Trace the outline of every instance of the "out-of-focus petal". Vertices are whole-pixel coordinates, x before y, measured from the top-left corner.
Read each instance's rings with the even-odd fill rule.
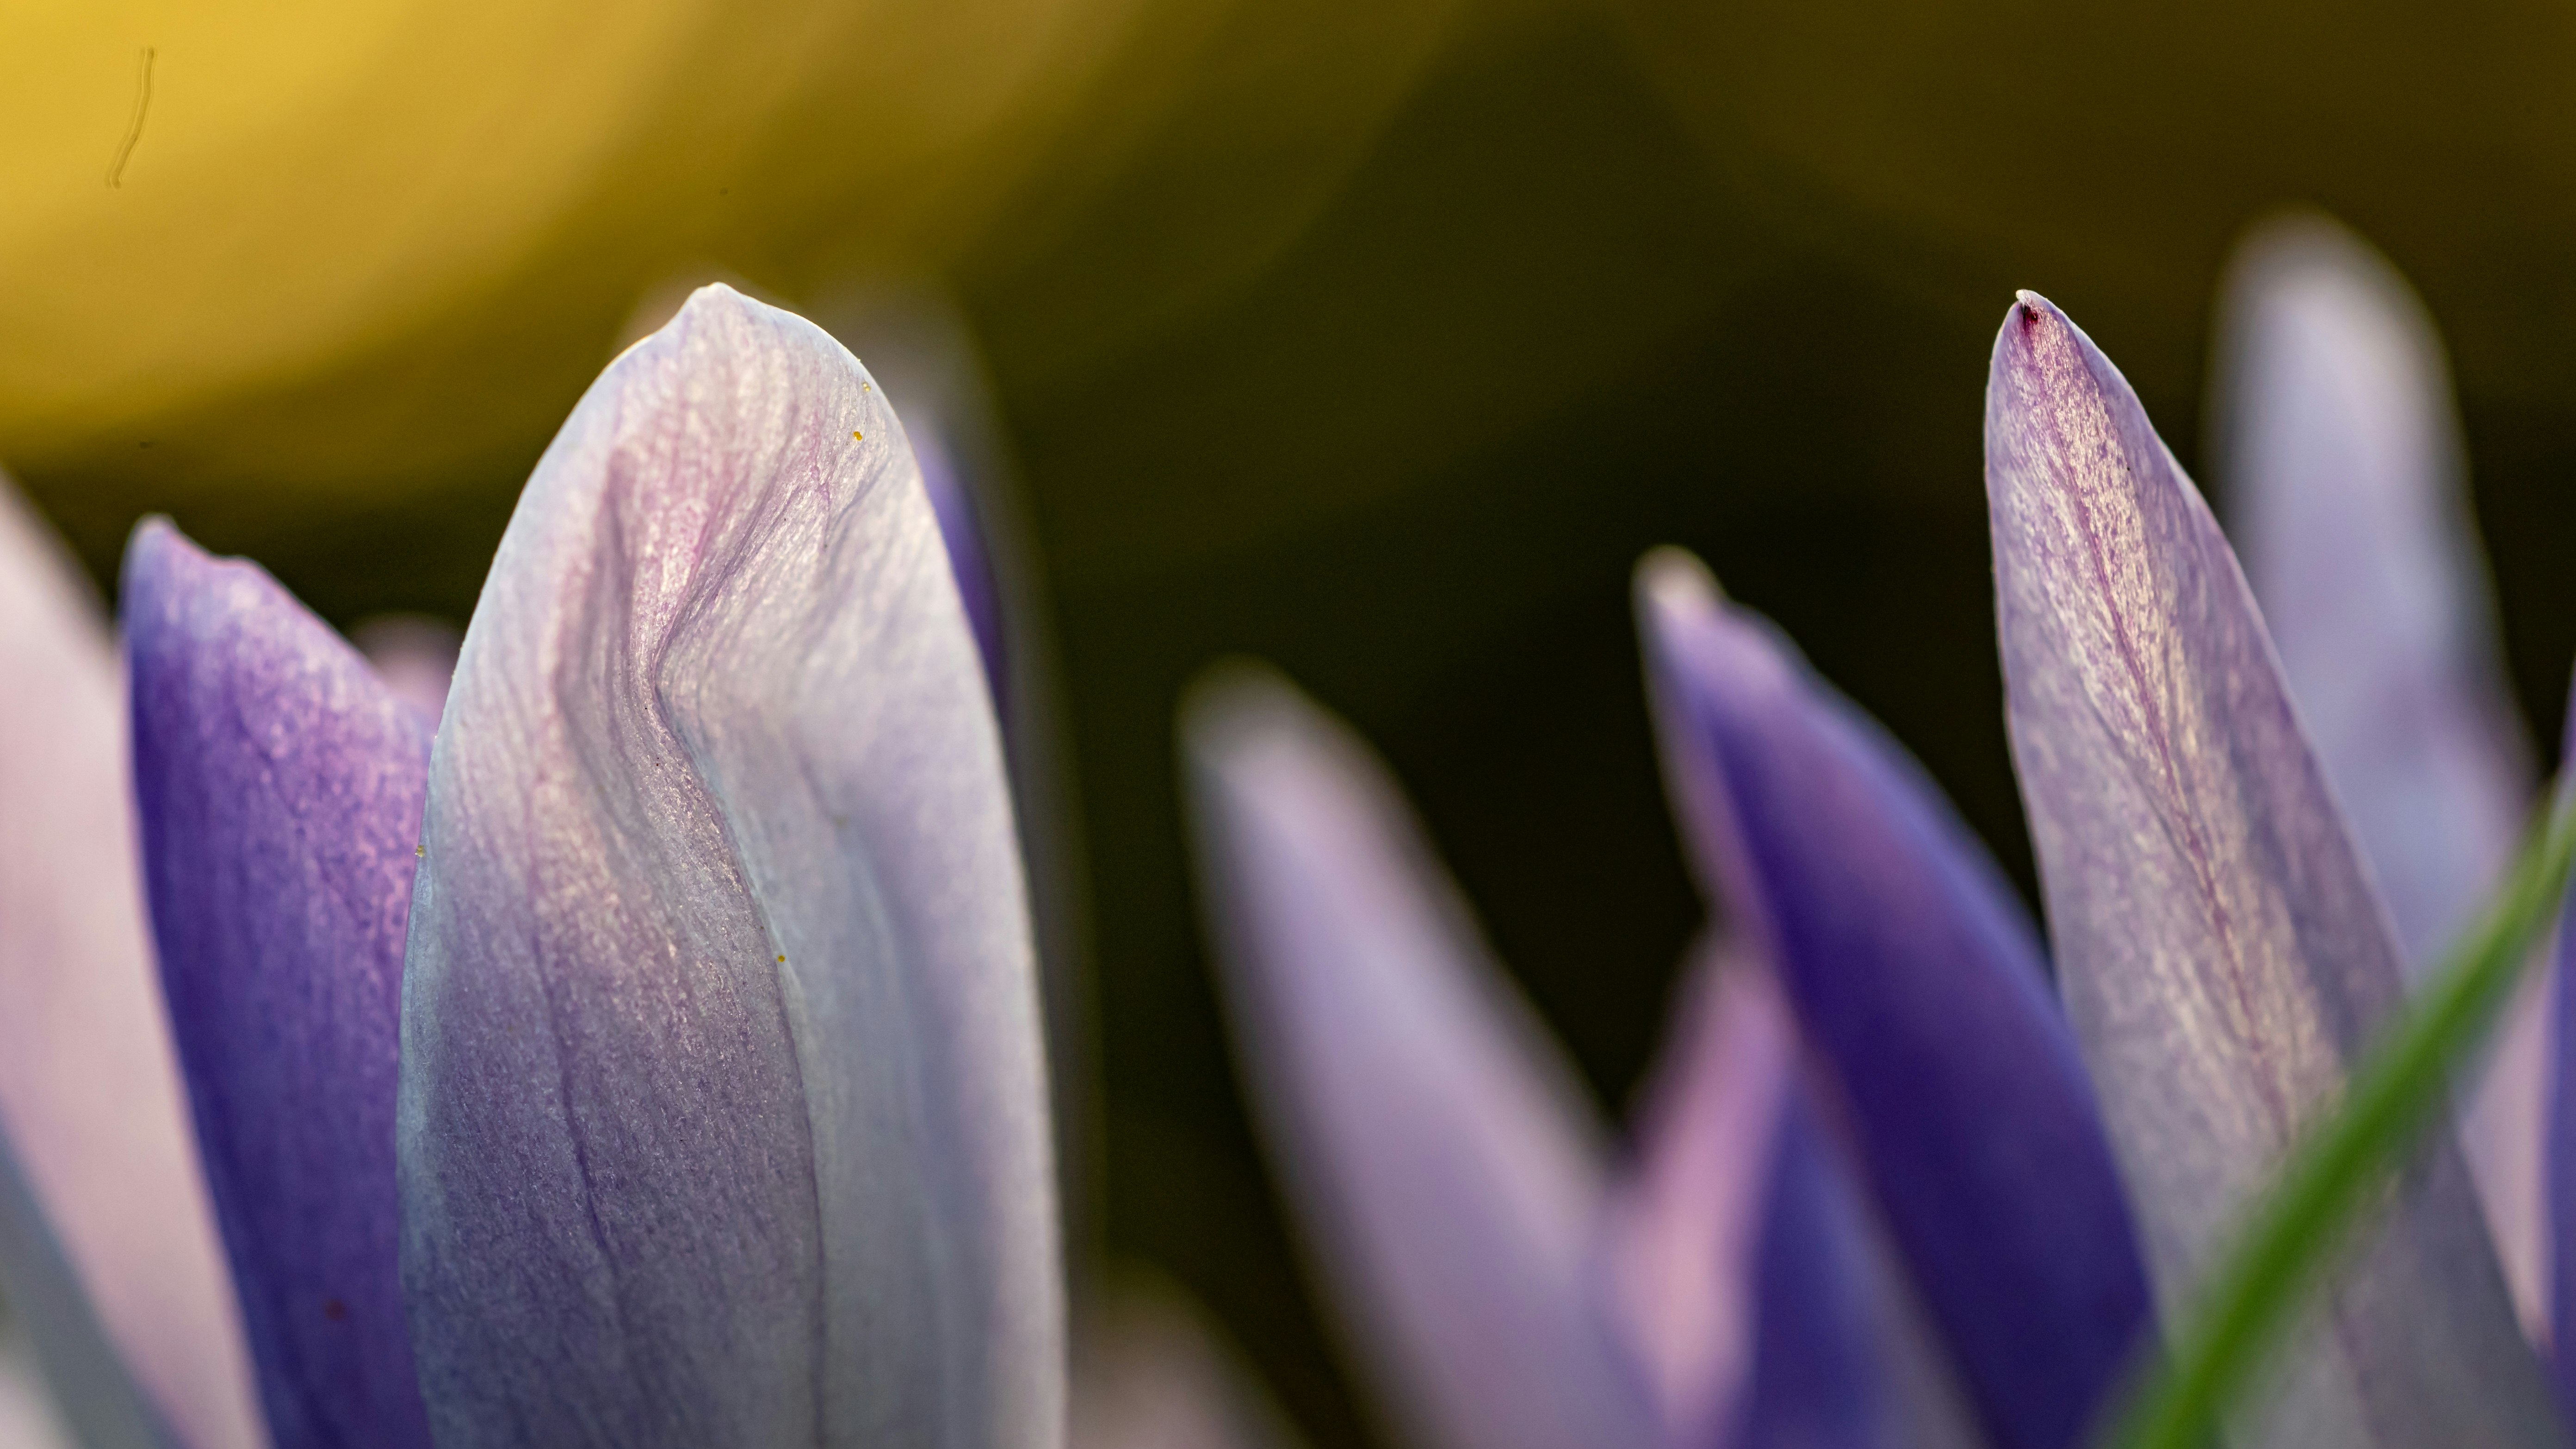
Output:
[[[1847,1168],[1815,1112],[1798,1058],[1794,1025],[1773,976],[1730,940],[1706,950],[1690,981],[1674,1048],[1648,1101],[1636,1166],[1604,1216],[1604,1258],[1615,1302],[1658,1397],[1671,1443],[1698,1446],[1800,1445],[1820,1449],[1933,1443],[1889,1355],[1900,1315]]]
[[[2400,998],[2397,943],[2294,713],[2251,595],[2215,523],[2116,369],[2054,306],[2027,292],[2008,314],[1994,352],[1987,416],[1988,482],[2012,740],[2041,869],[2062,985],[2140,1213],[2153,1277],[2168,1308],[2188,1302],[2201,1273]],[[2459,1155],[2445,1132],[2408,1171],[2388,1212],[2351,1256],[2284,1368],[2275,1405],[2247,1411],[2270,1443],[2555,1444],[2560,1435],[2542,1377],[2516,1329],[2510,1300]]]
[[[2535,789],[2530,748],[2502,680],[2486,571],[2467,506],[2465,466],[2443,353],[2420,304],[2382,257],[2323,217],[2300,216],[2257,231],[2239,252],[2224,299],[2222,351],[2213,408],[2240,555],[2314,749],[2394,918],[2410,972],[2419,972],[2470,918],[2512,854]]]
[[[1109,1288],[1081,1316],[1074,1336],[1069,1449],[1290,1449],[1296,1438],[1239,1365],[1174,1291],[1124,1284]]]
[[[0,1319],[0,1449],[75,1449],[76,1444],[51,1398],[23,1335],[12,1325]]]
[[[24,1192],[0,1193],[3,1238],[20,1254],[4,1268],[41,1358],[62,1383],[66,1410],[82,1435],[115,1439],[120,1429],[158,1417],[187,1449],[247,1449],[261,1440],[237,1309],[209,1209],[148,948],[134,850],[123,703],[113,646],[63,559],[0,479],[0,690],[0,996],[0,1117]],[[115,1345],[123,1365],[99,1361],[104,1342]],[[139,1405],[119,1384],[137,1386],[149,1405]]]
[[[162,977],[219,1226],[229,1251],[269,1428],[279,1449],[428,1445],[429,1439],[398,1283],[394,1123],[400,978],[430,744],[428,724],[380,683],[361,657],[254,565],[215,561],[157,519],[140,528],[128,551],[122,590],[144,873]]]
[[[2546,1215],[2545,1262],[2548,1278],[2548,1321],[2553,1325],[2576,1325],[2576,1059],[2560,1047],[2576,1040],[2576,919],[2576,885],[2572,885],[2557,926],[2546,987],[2547,1025],[2543,1141],[2543,1207]],[[2559,1400],[2572,1420],[2576,1420],[2576,1332],[2554,1332],[2545,1340]],[[2570,709],[2561,757],[2576,760],[2576,709]],[[2576,784],[2561,769],[2558,809],[2576,800]],[[2571,704],[2576,704],[2576,688],[2571,688]]]
[[[446,696],[452,681],[462,638],[461,632],[446,621],[417,614],[392,614],[362,620],[351,629],[349,640],[365,657],[386,689],[416,712],[433,728],[443,713]]]
[[[1728,941],[1709,948],[1687,983],[1669,1058],[1660,1068],[1641,1115],[1635,1166],[1605,1208],[1603,1261],[1611,1293],[1665,1419],[1679,1442],[1716,1444],[1740,1417],[1756,1350],[1759,1308],[1753,1288],[1785,1104],[1794,1090],[1795,1038],[1772,981]]]
[[[1063,1312],[1031,947],[999,744],[972,639],[898,421],[849,354],[802,320],[712,286],[608,369],[541,460],[503,542],[468,635],[435,752],[405,974],[399,1112],[403,1277],[424,1390],[441,1443],[1046,1446],[1062,1434]]]
[[[1574,1080],[1495,964],[1381,770],[1346,732],[1276,678],[1247,670],[1202,685],[1185,711],[1185,755],[1202,865],[1243,1059],[1283,1177],[1365,1362],[1411,1440],[1456,1449],[1604,1449],[1653,1443],[1656,1424],[1646,1378],[1617,1343],[1591,1267],[1604,1172],[1600,1129]]]
[[[1988,1433],[2004,1449],[2054,1449],[2079,1439],[2127,1363],[2148,1320],[2147,1292],[2130,1217],[2071,1033],[2052,999],[2034,935],[1985,854],[1903,752],[1817,680],[1765,626],[1723,604],[1696,561],[1667,552],[1641,569],[1640,591],[1669,779],[1712,895],[1735,907],[1752,947],[1772,964],[1818,1063],[1830,1111],[1852,1138],[1860,1170]]]
[[[2394,919],[2410,980],[2429,969],[2452,936],[2466,925],[2511,858],[2536,790],[2531,751],[2496,657],[2494,609],[2467,501],[2465,459],[2441,348],[2422,306],[2384,259],[2327,218],[2303,214],[2262,227],[2241,248],[2226,291],[2213,415],[2239,552],[2316,755]],[[2544,1323],[2541,1157],[2545,1003],[2538,974],[2511,1011],[2465,1112],[2461,1136],[2523,1322]]]

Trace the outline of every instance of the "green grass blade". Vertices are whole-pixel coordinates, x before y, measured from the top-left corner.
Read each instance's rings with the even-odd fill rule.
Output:
[[[2502,889],[2354,1075],[2341,1105],[2308,1133],[2179,1328],[2162,1363],[2143,1383],[2105,1441],[2118,1449],[2202,1449],[2236,1396],[2246,1388],[2334,1255],[2359,1211],[2446,1101],[2454,1069],[2479,1043],[2515,989],[2539,937],[2558,910],[2576,852],[2576,808],[2560,807],[2538,827]]]

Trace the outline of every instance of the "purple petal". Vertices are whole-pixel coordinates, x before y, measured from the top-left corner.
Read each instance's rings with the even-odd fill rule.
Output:
[[[0,1271],[78,1431],[97,1442],[124,1442],[154,1419],[188,1449],[248,1449],[262,1440],[236,1305],[205,1193],[146,939],[126,770],[124,709],[113,646],[64,559],[0,480],[0,701],[0,990],[0,1116],[11,1161],[0,1165]]]
[[[399,1133],[405,1294],[437,1439],[482,1445],[1055,1444],[1063,1417],[1062,1299],[1031,947],[997,732],[967,623],[900,426],[855,360],[816,328],[716,286],[608,368],[530,479],[471,624],[434,757],[404,985]]]
[[[2147,1320],[2146,1293],[2129,1216],[2070,1033],[2051,999],[2035,941],[1991,863],[1903,753],[1814,678],[1765,627],[1721,603],[1695,561],[1662,554],[1642,571],[1641,588],[1669,776],[1713,896],[1734,906],[1749,944],[1774,966],[1818,1068],[1829,1111],[1849,1132],[1865,1182],[1993,1441],[2006,1449],[2051,1449],[2076,1441],[2119,1376]]]
[[[2397,944],[2295,715],[2252,598],[2215,523],[2116,370],[2054,307],[2027,292],[2008,315],[1994,353],[1987,417],[1988,477],[2011,734],[2042,873],[2063,989],[2140,1212],[2153,1278],[2169,1309],[2188,1301],[2202,1271],[2401,996]],[[2559,1429],[2512,1309],[2460,1158],[2444,1133],[2328,1295],[2324,1322],[2286,1359],[2279,1404],[2254,1418],[2302,1443],[2506,1444],[2556,1442]]]
[[[1603,1254],[1613,1300],[1678,1443],[1718,1443],[1740,1418],[1756,1352],[1760,1310],[1755,1281],[1786,1103],[1794,1093],[1795,1038],[1775,986],[1762,967],[1728,942],[1710,949],[1691,975],[1671,1047],[1641,1114],[1637,1161],[1605,1209]]]
[[[1185,747],[1200,857],[1250,1086],[1269,1126],[1275,1161],[1367,1365],[1413,1441],[1456,1449],[1615,1449],[1652,1444],[1657,1425],[1643,1374],[1618,1347],[1594,1288],[1592,1258],[1603,1173],[1601,1133],[1571,1075],[1498,969],[1380,769],[1348,734],[1275,677],[1248,671],[1202,686],[1184,714]]]
[[[2531,751],[2496,657],[2494,609],[2467,501],[2464,459],[2441,347],[2420,304],[2384,259],[2324,217],[2302,216],[2268,225],[2241,248],[2226,297],[2217,418],[2242,559],[2315,753],[2393,915],[2408,972],[2420,974],[2473,915],[2513,855],[2536,789]],[[2524,1322],[2542,1323],[2540,1171],[2545,1003],[2535,989],[2515,1004],[2462,1122],[2463,1144]]]
[[[1737,1443],[1752,1449],[1776,1445],[1812,1446],[1816,1449],[1873,1449],[1921,1443],[1920,1425],[1899,1400],[1885,1354],[1892,1310],[1870,1248],[1864,1212],[1812,1102],[1803,1090],[1786,1096],[1768,1170],[1763,1226],[1751,1284],[1757,1301],[1755,1350]]]
[[[144,867],[163,980],[219,1224],[229,1251],[269,1427],[280,1446],[426,1446],[430,1438],[404,1319],[398,1278],[394,1124],[401,966],[430,746],[429,726],[380,682],[361,657],[254,565],[212,560],[162,521],[146,521],[128,549],[123,591]]]
[[[1846,1167],[1823,1133],[1799,1066],[1795,1030],[1771,973],[1734,946],[1712,949],[1693,974],[1674,1049],[1649,1102],[1638,1162],[1605,1214],[1605,1256],[1616,1304],[1658,1396],[1673,1444],[1708,1446],[1795,1444],[1827,1449],[1930,1442],[1925,1407],[1905,1400],[1906,1382],[1891,1357],[1901,1314]]]
[[[976,506],[938,432],[926,428],[912,438],[915,455],[961,601],[974,636],[983,671],[995,695],[997,714],[1009,714],[1009,675],[1000,599]]]

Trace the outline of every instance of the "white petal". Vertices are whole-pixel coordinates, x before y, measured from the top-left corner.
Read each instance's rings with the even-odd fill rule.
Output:
[[[1032,953],[999,742],[972,640],[900,425],[853,358],[804,321],[713,286],[609,368],[538,464],[471,623],[436,748],[405,979],[401,1115],[405,1285],[425,1390],[441,1442],[483,1444],[805,1444],[1030,1449],[1059,1442],[1063,1416],[1062,1299]]]
[[[51,1368],[88,1386],[65,1397],[84,1433],[110,1433],[92,1413],[132,1423],[135,1408],[106,1385],[126,1374],[188,1449],[248,1449],[262,1442],[232,1285],[217,1242],[145,932],[125,746],[127,728],[117,666],[107,634],[66,561],[0,478],[0,757],[0,1079],[0,1118],[30,1200],[44,1218],[0,1229],[28,1250],[24,1262],[67,1265],[72,1279],[35,1293],[73,1313],[80,1298],[124,1360],[121,1370],[72,1342],[89,1334],[44,1315],[28,1324]],[[10,1264],[13,1291],[29,1293],[16,1274],[49,1270]]]

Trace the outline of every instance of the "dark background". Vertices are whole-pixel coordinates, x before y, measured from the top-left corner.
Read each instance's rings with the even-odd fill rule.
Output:
[[[1521,4],[1467,8],[1330,166],[1298,169],[1308,137],[1240,122],[1221,76],[1083,186],[1033,192],[943,270],[981,345],[1047,581],[1089,860],[1107,1245],[1164,1271],[1202,1301],[1317,1446],[1368,1442],[1367,1415],[1331,1352],[1243,1115],[1202,950],[1176,804],[1171,721],[1176,692],[1222,653],[1270,658],[1387,754],[1506,959],[1607,1105],[1623,1106],[1655,1044],[1675,958],[1697,922],[1653,770],[1628,611],[1628,570],[1649,545],[1686,544],[1919,754],[2026,890],[2030,864],[2002,735],[1979,461],[1985,355],[2016,286],[2050,294],[2122,365],[2177,454],[2195,464],[2212,295],[2233,237],[2282,203],[2321,204],[2382,247],[2421,289],[2451,345],[2516,682],[2540,737],[2555,738],[2576,630],[2576,389],[2564,343],[2576,318],[2576,14],[2535,6],[2170,5],[2082,16],[2034,3]],[[313,377],[228,399],[241,429],[190,416],[48,456],[21,479],[104,580],[137,513],[166,507],[211,547],[253,555],[335,621],[406,609],[464,619],[525,470],[608,350],[618,308],[511,309],[585,261],[576,238],[451,321]],[[330,466],[385,487],[266,489],[256,440],[364,389],[405,399],[405,427],[486,402],[478,357],[512,358],[501,440],[416,469],[354,445]],[[740,232],[715,259],[790,302],[820,287],[816,251]],[[1313,181],[1306,203],[1272,207],[1289,172]]]

